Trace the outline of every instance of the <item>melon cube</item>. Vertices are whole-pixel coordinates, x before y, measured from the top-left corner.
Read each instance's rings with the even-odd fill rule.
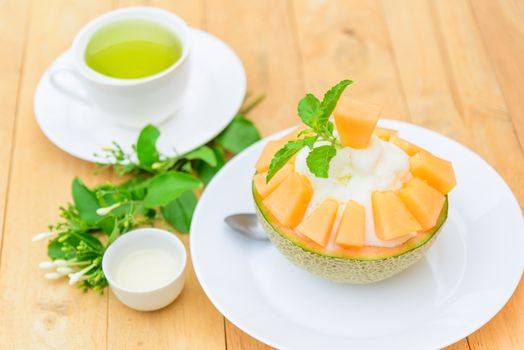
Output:
[[[439,217],[445,201],[445,196],[422,180],[414,176],[410,181],[405,184],[403,188],[399,190],[398,194],[400,198],[422,227],[422,230],[429,230],[435,226]]]
[[[272,159],[277,151],[281,149],[288,141],[286,140],[278,140],[274,141],[269,141],[264,148],[255,166],[257,172],[264,172],[268,170]]]
[[[378,137],[384,141],[388,142],[391,136],[392,135],[397,135],[398,133],[398,131],[392,129],[379,127],[376,127],[373,133]]]
[[[321,246],[325,247],[329,239],[337,213],[338,207],[338,203],[334,200],[328,199],[323,202],[304,220],[296,227],[296,231],[310,239]]]
[[[306,129],[306,126],[302,125],[293,130],[289,133],[283,137],[277,140],[269,141],[264,148],[255,166],[256,170],[260,173],[268,170],[272,159],[277,151],[281,149],[286,143],[290,141],[298,138],[298,133]]]
[[[410,170],[413,175],[427,182],[431,186],[443,194],[447,194],[456,184],[455,174],[453,168],[452,163],[433,155],[426,151],[421,151],[410,158]]]
[[[389,142],[395,145],[401,149],[407,154],[410,156],[412,156],[422,150],[421,148],[403,139],[402,139],[395,135],[391,135],[389,139]]]
[[[266,198],[279,184],[283,182],[288,175],[293,171],[293,165],[288,163],[281,168],[271,179],[267,184],[266,181],[267,172],[259,173],[255,175],[253,179],[255,188],[259,194],[262,198]]]
[[[365,210],[363,206],[354,201],[350,200],[346,205],[336,234],[335,243],[345,248],[356,247],[363,247],[365,243],[365,232],[366,228],[365,215]]]
[[[372,203],[375,227],[376,233],[379,239],[384,240],[390,240],[398,238],[417,231],[421,231],[422,227],[404,204],[396,193],[392,191],[384,191],[382,192],[376,191],[372,193]]]
[[[284,226],[293,228],[301,222],[313,194],[313,190],[308,178],[292,171],[281,184],[277,186],[275,190],[269,194],[267,198],[262,201],[271,214]]]
[[[342,145],[355,148],[365,148],[367,147],[381,112],[381,107],[346,98],[339,101],[333,113],[336,126]]]

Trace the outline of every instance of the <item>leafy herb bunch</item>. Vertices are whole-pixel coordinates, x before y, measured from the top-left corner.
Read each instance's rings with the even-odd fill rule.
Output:
[[[48,253],[50,260],[40,263],[41,268],[48,270],[44,277],[51,279],[60,279],[67,276],[71,285],[77,285],[85,289],[101,290],[108,284],[102,270],[102,258],[106,248],[119,236],[139,226],[147,225],[152,226],[159,222],[165,222],[181,233],[188,233],[197,200],[196,191],[202,189],[225,163],[230,154],[236,154],[260,139],[260,135],[254,124],[243,116],[263,99],[258,98],[240,111],[227,128],[210,143],[185,154],[169,157],[160,154],[156,146],[160,132],[154,125],[149,125],[142,129],[131,154],[125,153],[120,145],[114,142],[112,147],[104,148],[102,156],[107,159],[108,164],[99,164],[97,170],[108,169],[127,180],[117,184],[109,182],[89,188],[78,177],[72,181],[72,192],[73,202],[60,208],[60,221],[49,226],[49,232],[40,233],[32,239],[36,241],[49,238]]]
[[[332,158],[336,155],[337,149],[341,146],[334,134],[334,126],[330,118],[342,93],[352,82],[351,80],[342,80],[325,93],[322,101],[309,92],[305,97],[301,99],[298,105],[298,114],[302,121],[308,128],[302,131],[298,135],[298,139],[289,141],[279,150],[275,154],[271,162],[266,179],[266,183],[296,154],[306,146],[311,150],[306,159],[307,166],[311,173],[320,178],[328,178],[329,164]]]

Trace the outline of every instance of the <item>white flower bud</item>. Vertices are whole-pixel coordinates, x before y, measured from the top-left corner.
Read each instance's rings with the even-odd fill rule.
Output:
[[[118,202],[110,206],[97,209],[96,211],[97,215],[102,216],[106,215],[112,211],[113,210],[117,208],[123,203],[120,202]]]
[[[44,278],[48,279],[49,280],[56,280],[64,276],[64,275],[61,274],[56,272],[49,272],[45,274],[44,273]]]
[[[69,278],[69,284],[72,285],[76,284],[79,281],[85,278],[82,277],[86,274],[84,273],[86,273],[96,265],[94,264],[92,264],[77,272],[69,274],[68,276]]]
[[[69,265],[69,262],[63,259],[57,259],[53,261],[54,265],[57,266],[65,266]]]
[[[32,240],[33,242],[40,241],[48,238],[54,235],[54,233],[52,232],[42,232],[37,234],[32,238]]]
[[[49,269],[54,267],[55,266],[53,262],[51,261],[43,261],[39,263],[38,266],[41,269]]]
[[[72,268],[65,266],[61,266],[56,269],[57,272],[63,275],[67,275],[73,272],[74,270]]]

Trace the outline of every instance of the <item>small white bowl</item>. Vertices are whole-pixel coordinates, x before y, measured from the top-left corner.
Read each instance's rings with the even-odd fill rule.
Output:
[[[186,251],[184,245],[176,235],[165,230],[154,228],[144,228],[133,230],[124,234],[113,242],[107,249],[104,255],[102,263],[102,268],[106,278],[113,292],[121,302],[131,308],[142,311],[150,311],[159,309],[168,305],[176,299],[181,292],[183,288],[185,280],[185,272],[187,257]],[[179,262],[180,268],[173,273],[173,278],[166,284],[162,286],[144,290],[137,291],[128,289],[118,284],[115,280],[114,276],[116,264],[126,255],[144,249],[160,249],[166,252],[173,258]]]

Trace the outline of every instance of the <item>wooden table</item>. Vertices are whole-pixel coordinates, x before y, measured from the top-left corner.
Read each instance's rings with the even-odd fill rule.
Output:
[[[249,89],[256,94],[267,93],[267,100],[250,115],[265,135],[296,123],[296,102],[307,90],[318,94],[342,78],[351,78],[356,82],[350,89],[352,95],[371,102],[384,103],[387,117],[420,124],[445,134],[472,148],[493,165],[512,187],[520,202],[524,204],[524,24],[524,2],[520,0],[385,0],[381,1],[331,0],[290,1],[227,0],[173,1],[93,0],[5,0],[0,3],[0,141],[0,165],[1,264],[0,269],[0,349],[7,349],[168,349],[263,349],[267,347],[248,336],[224,319],[205,296],[191,268],[183,295],[170,307],[154,313],[139,313],[122,306],[111,293],[84,293],[63,283],[44,280],[36,264],[46,258],[44,245],[31,243],[31,237],[56,219],[58,206],[70,200],[69,182],[77,174],[93,184],[102,180],[92,175],[92,164],[75,159],[52,145],[38,129],[33,114],[33,98],[37,82],[44,70],[71,42],[76,32],[90,19],[119,6],[146,4],[170,9],[185,18],[191,26],[202,28],[222,38],[237,51],[247,69]],[[524,349],[524,282],[503,310],[483,328],[451,347],[455,349]]]

